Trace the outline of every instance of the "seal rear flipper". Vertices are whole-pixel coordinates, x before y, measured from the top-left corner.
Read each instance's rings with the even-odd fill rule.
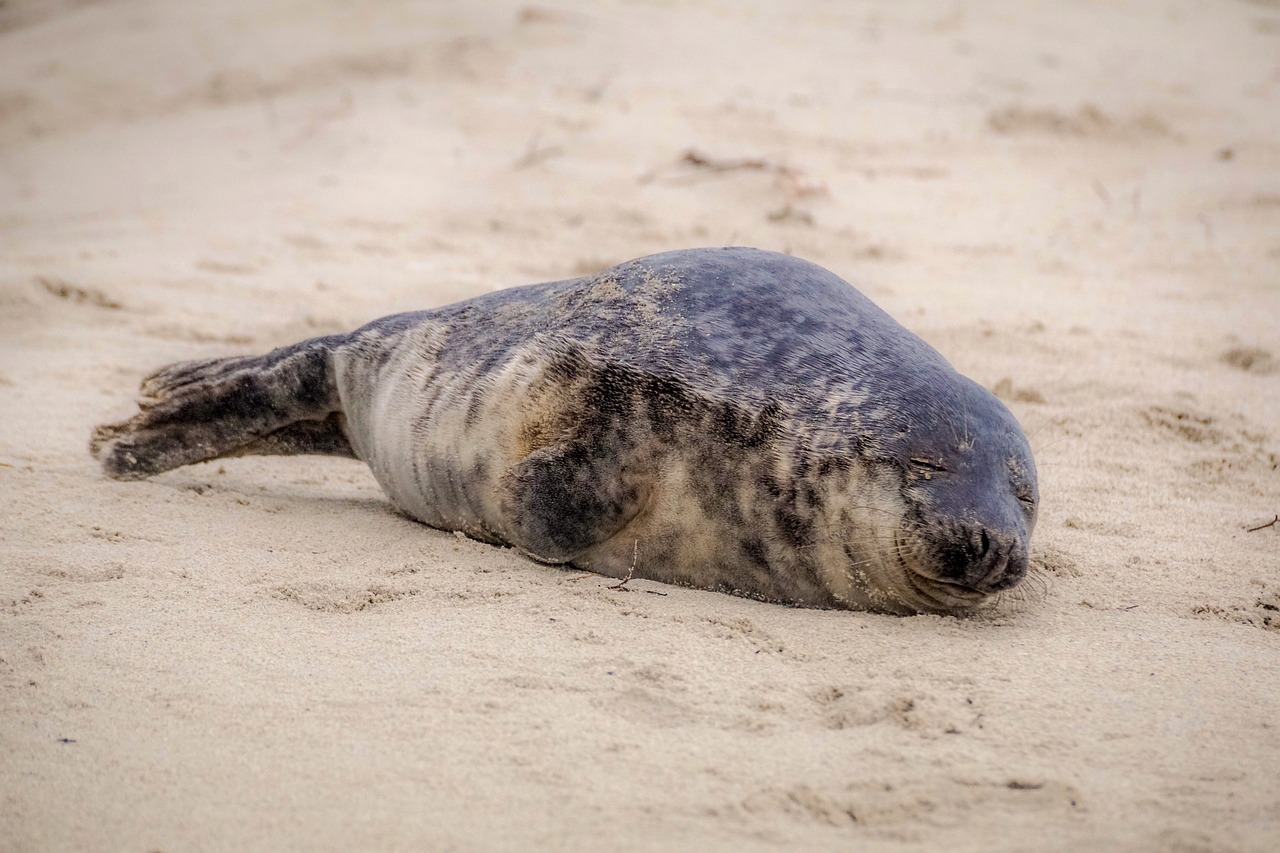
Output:
[[[639,513],[646,497],[619,462],[616,454],[604,453],[583,441],[561,441],[533,452],[506,473],[503,479],[502,497],[510,542],[535,559],[549,563],[567,563],[591,548],[609,539],[622,529]]]
[[[323,455],[350,458],[358,458],[347,437],[345,418],[341,412],[334,412],[322,420],[306,420],[293,423],[234,450],[223,454],[218,458],[226,458],[259,455]]]
[[[98,426],[90,440],[90,449],[110,477],[127,480],[143,479],[180,466],[227,456],[314,453],[354,456],[347,440],[329,354],[345,337],[316,338],[263,356],[199,360],[171,365],[144,379],[139,413],[126,422]]]

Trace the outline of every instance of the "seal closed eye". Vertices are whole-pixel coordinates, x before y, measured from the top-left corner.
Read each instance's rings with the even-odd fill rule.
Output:
[[[509,289],[434,310],[394,315],[344,335],[315,338],[259,356],[210,359],[171,365],[144,379],[139,413],[126,422],[96,428],[90,448],[112,478],[142,479],[182,465],[250,454],[328,454],[363,459],[397,508],[431,526],[513,546],[542,563],[565,563],[615,577],[643,577],[804,606],[949,613],[972,611],[1024,578],[1038,499],[1034,461],[1020,426],[1002,404],[836,275],[803,260],[751,248],[690,249],[640,258],[589,277]]]

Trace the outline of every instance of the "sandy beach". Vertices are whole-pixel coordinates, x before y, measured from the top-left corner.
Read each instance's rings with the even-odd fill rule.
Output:
[[[662,2],[195,2],[9,0],[0,4],[0,850],[467,850],[1274,851],[1280,834],[1280,523],[1280,395],[1280,4],[1273,2]],[[428,528],[397,514],[361,462],[313,457],[228,459],[129,484],[106,479],[86,448],[94,425],[130,416],[140,378],[174,360],[251,353],[506,287],[579,275],[655,251],[741,244],[796,254],[842,275],[1011,407],[1035,448],[1043,504],[1032,548],[1035,580],[973,619],[807,610],[642,581],[612,590],[613,581]]]

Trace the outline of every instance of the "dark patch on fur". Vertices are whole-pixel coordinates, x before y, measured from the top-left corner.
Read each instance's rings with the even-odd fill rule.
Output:
[[[464,421],[464,427],[468,429],[475,427],[479,420],[485,400],[485,396],[481,391],[477,390],[472,396]]]

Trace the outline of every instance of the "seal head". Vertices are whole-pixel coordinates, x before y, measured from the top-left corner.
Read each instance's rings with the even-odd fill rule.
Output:
[[[893,443],[893,461],[901,470],[904,511],[895,536],[895,553],[901,561],[903,583],[915,594],[917,609],[953,612],[976,608],[994,595],[1016,586],[1027,574],[1029,542],[1036,520],[1039,498],[1034,460],[1022,431],[1005,407],[987,392],[964,377],[954,376],[953,401],[962,405],[946,419],[923,417],[919,426]]]

